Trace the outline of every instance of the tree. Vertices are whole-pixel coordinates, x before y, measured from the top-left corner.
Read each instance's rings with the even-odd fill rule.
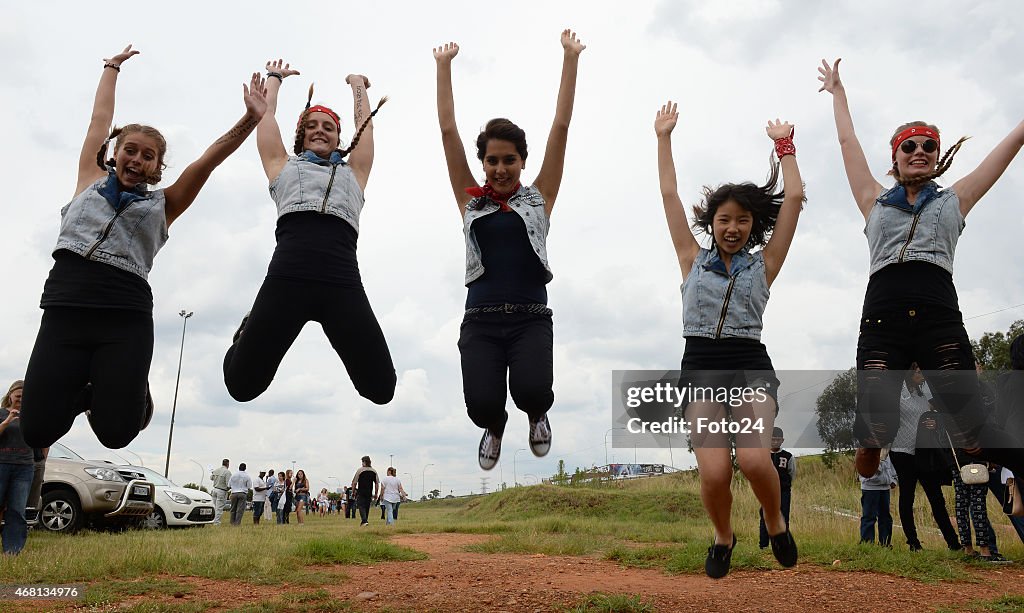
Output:
[[[182,486],[184,488],[195,489],[200,490],[204,492],[209,493],[208,489],[204,486],[193,483],[187,483]]]
[[[817,398],[815,411],[818,419],[817,426],[818,433],[825,445],[827,461],[831,461],[836,453],[854,449],[853,426],[857,403],[857,372],[855,368],[851,368],[836,376]]]
[[[565,470],[565,462],[561,458],[558,462],[558,471],[551,479],[551,483],[555,485],[568,485],[570,477]]]
[[[436,499],[440,497],[440,490],[436,488],[429,491],[429,498],[432,499]]]
[[[1014,338],[1024,333],[1024,320],[1016,320],[1009,328],[1006,334],[999,332],[992,333],[988,332],[984,333],[980,339],[971,341],[972,349],[975,356],[981,363],[985,369],[997,371],[1010,369],[1010,356],[1009,347]]]

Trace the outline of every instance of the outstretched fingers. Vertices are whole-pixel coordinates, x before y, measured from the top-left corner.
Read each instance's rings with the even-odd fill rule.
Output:
[[[433,49],[433,55],[436,60],[440,61],[444,60],[449,61],[455,57],[458,54],[459,48],[458,44],[454,42],[449,42]]]
[[[577,34],[567,27],[561,34],[561,44],[565,50],[574,52],[578,54],[583,51],[586,47],[581,40],[577,38]]]

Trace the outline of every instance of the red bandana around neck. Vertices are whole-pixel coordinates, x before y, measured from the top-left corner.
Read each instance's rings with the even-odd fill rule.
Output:
[[[517,182],[512,191],[506,194],[499,194],[489,183],[485,183],[482,187],[470,187],[465,189],[465,192],[475,198],[485,197],[499,204],[502,212],[507,212],[512,210],[507,204],[508,199],[520,190],[521,184]]]

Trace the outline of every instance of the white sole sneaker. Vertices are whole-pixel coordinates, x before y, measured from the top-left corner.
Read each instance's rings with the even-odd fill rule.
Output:
[[[480,467],[484,470],[491,470],[496,466],[500,457],[501,445],[501,438],[494,434],[489,429],[485,429],[478,448],[478,460]]]
[[[543,457],[547,455],[550,450],[552,437],[550,424],[546,413],[540,419],[536,421],[530,420],[529,444],[532,453],[537,457]]]

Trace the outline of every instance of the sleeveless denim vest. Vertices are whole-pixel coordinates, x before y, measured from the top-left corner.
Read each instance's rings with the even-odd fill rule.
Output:
[[[315,211],[336,216],[348,222],[358,233],[359,216],[364,203],[364,195],[350,167],[337,152],[332,153],[331,160],[325,160],[307,151],[298,156],[289,157],[281,172],[270,185],[269,189],[278,211],[278,218],[288,213],[303,211]]]
[[[965,221],[960,209],[959,199],[952,189],[941,190],[937,184],[930,182],[923,187],[913,205],[908,203],[905,188],[898,185],[882,193],[871,209],[864,230],[869,245],[870,275],[888,265],[912,260],[928,262],[939,266],[952,274],[954,256],[958,239],[965,226]]]
[[[716,339],[723,338],[743,338],[760,340],[763,314],[770,294],[767,282],[763,254],[760,250],[752,255],[745,249],[733,255],[731,273],[726,271],[724,263],[719,257],[717,250],[710,250],[701,248],[685,281],[681,286],[683,309],[683,335]]]
[[[508,201],[508,206],[523,219],[531,245],[545,270],[545,283],[551,282],[553,276],[548,261],[546,246],[546,239],[549,229],[549,219],[545,209],[545,201],[535,186],[522,186]],[[482,260],[481,250],[472,227],[472,222],[486,215],[499,211],[501,205],[485,197],[476,197],[467,204],[464,216],[464,230],[466,246],[466,269],[465,282],[467,286],[473,281],[482,276],[485,272]]]
[[[54,251],[65,249],[86,258],[117,267],[147,280],[156,254],[169,238],[167,227],[164,190],[132,194],[120,210],[116,210],[99,191],[108,186],[108,181],[117,181],[116,177],[112,172],[85,189],[61,210],[61,227]]]

